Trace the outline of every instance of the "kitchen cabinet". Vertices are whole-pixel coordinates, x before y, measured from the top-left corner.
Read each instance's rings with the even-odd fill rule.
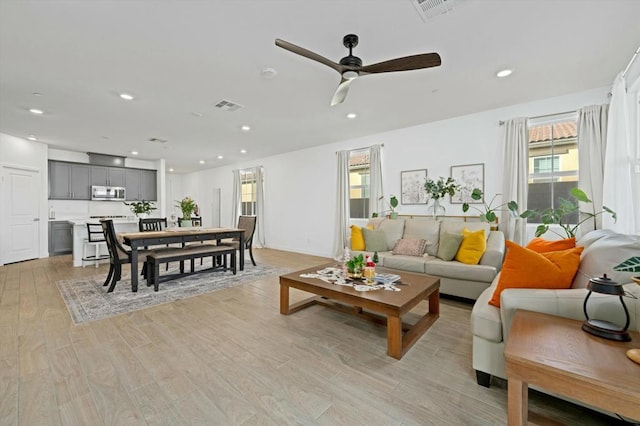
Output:
[[[139,201],[144,200],[149,201],[153,201],[157,200],[157,173],[155,170],[133,169],[125,169],[125,177],[126,199],[132,201]]]
[[[125,169],[117,167],[99,166],[91,165],[91,185],[115,187],[125,187]]]
[[[87,164],[71,163],[55,161],[49,161],[49,199],[63,199],[88,200],[91,198],[90,189],[90,166]]]
[[[49,221],[49,255],[52,256],[67,254],[72,253],[73,249],[73,225],[67,221]]]

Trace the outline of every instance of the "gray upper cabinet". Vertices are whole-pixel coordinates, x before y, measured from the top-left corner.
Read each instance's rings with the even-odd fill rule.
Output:
[[[91,185],[118,187],[125,187],[125,169],[116,167],[99,166],[91,165]]]
[[[49,161],[49,185],[50,189],[49,196],[50,199],[65,199],[90,200],[90,165],[53,161]]]
[[[150,201],[157,201],[157,174],[156,170],[132,169],[125,169],[125,177],[126,199],[132,201],[139,201],[143,200]]]
[[[135,169],[116,167],[92,165],[88,164],[49,160],[49,199],[56,199],[91,200],[91,185],[126,187],[126,199],[133,201],[140,200],[157,201],[157,170]]]

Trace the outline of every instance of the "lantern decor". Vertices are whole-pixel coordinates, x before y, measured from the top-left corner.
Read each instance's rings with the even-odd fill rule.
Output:
[[[622,285],[612,280],[605,274],[601,277],[590,279],[587,288],[589,291],[584,301],[583,308],[586,319],[582,326],[582,330],[599,337],[611,340],[626,342],[632,340],[627,330],[630,323],[630,317],[629,312],[624,302],[623,298],[625,291]],[[587,310],[587,304],[592,292],[611,295],[619,297],[623,309],[625,313],[626,321],[623,328],[618,325],[608,321],[595,319],[590,319]]]

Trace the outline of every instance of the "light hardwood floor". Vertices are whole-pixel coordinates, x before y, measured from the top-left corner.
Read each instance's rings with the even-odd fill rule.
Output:
[[[386,356],[386,329],[317,305],[289,316],[280,316],[278,277],[271,275],[252,283],[90,323],[74,326],[55,284],[57,280],[107,273],[107,267],[72,268],[70,255],[0,266],[0,425],[217,425],[291,424],[350,425],[497,425],[506,423],[506,382],[497,379],[489,389],[477,385],[471,363],[470,304],[442,299],[440,318],[400,361]],[[537,392],[531,392],[530,421],[540,424],[602,425],[616,423],[613,419]],[[294,270],[321,264],[329,259],[266,249],[256,249],[256,260]],[[309,295],[292,289],[292,303]],[[417,309],[427,309],[424,301]]]

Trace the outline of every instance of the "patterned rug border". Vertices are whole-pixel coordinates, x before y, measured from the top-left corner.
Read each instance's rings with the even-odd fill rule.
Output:
[[[124,274],[112,293],[107,293],[108,287],[102,287],[107,274],[59,281],[56,284],[73,322],[77,325],[164,304],[183,299],[245,284],[274,275],[280,275],[290,272],[285,268],[261,264],[257,266],[247,263],[244,271],[239,271],[234,277],[233,272],[217,270],[189,275],[161,283],[158,293],[153,291],[153,286],[147,288],[146,281],[140,277],[138,289],[136,293],[131,292],[130,274]],[[199,269],[210,267],[206,262]],[[170,268],[169,274],[178,267]]]

